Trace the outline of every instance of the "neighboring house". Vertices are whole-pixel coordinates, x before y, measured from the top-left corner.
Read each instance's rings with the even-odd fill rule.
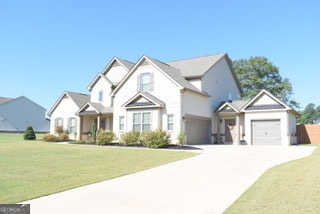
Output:
[[[78,139],[87,139],[93,125],[100,129],[112,130],[119,137],[124,133],[134,130],[143,131],[161,129],[169,132],[174,144],[177,140],[177,136],[183,132],[187,138],[187,144],[201,144],[226,142],[220,137],[223,135],[222,126],[226,122],[232,124],[228,119],[236,119],[240,125],[241,120],[250,124],[250,117],[244,117],[240,107],[233,115],[229,115],[224,119],[222,113],[216,111],[223,100],[240,99],[241,95],[240,85],[232,68],[231,61],[227,54],[212,55],[169,62],[162,62],[147,56],[142,56],[135,64],[116,57],[112,59],[105,69],[94,78],[89,85],[90,96],[84,95],[89,99],[82,104],[76,104],[76,100],[69,92],[65,92],[58,100],[49,112],[51,116],[51,133],[55,133],[55,127],[62,124],[64,129],[70,133],[70,118],[76,118],[74,137]],[[245,140],[251,145],[250,134],[247,130],[245,138],[238,138],[232,139],[233,143],[238,144],[240,140]],[[265,111],[265,116],[273,120],[279,118]],[[284,105],[286,110],[290,111],[286,105],[279,101],[280,105]],[[245,109],[246,113],[250,115],[249,109]],[[58,122],[60,117],[65,122]],[[249,106],[254,105],[250,101]]]
[[[16,98],[10,98],[0,97],[0,132],[24,132],[28,126],[32,126],[35,132],[49,132],[49,120],[45,118],[46,109],[36,103],[25,97],[23,96]]]
[[[219,129],[218,128],[217,138],[220,143],[233,144],[266,145],[289,145],[297,143],[296,130],[296,118],[299,114],[294,110],[266,90],[263,90],[249,101],[240,100],[225,102],[217,109],[216,113],[218,117]]]
[[[56,133],[55,127],[59,126],[64,127],[64,131],[70,134],[69,135],[70,139],[76,139],[77,133],[80,133],[80,117],[76,113],[84,104],[90,100],[90,96],[85,94],[78,93],[66,91],[62,93],[62,94],[56,102],[48,113],[51,118],[50,129],[50,133]]]

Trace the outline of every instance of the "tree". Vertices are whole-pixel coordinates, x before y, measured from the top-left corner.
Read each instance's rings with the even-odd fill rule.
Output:
[[[263,89],[265,89],[283,101],[287,103],[293,107],[299,107],[299,104],[295,101],[291,99],[292,91],[292,86],[288,78],[283,79],[279,73],[279,69],[274,65],[265,57],[252,57],[248,59],[233,60],[233,66],[236,74],[239,80],[243,92],[242,96],[246,99],[251,99]]]
[[[24,134],[24,140],[35,140],[36,138],[36,136],[34,131],[32,127],[33,126],[28,126],[26,129],[25,133]]]
[[[315,120],[317,120],[320,116],[320,106],[317,106],[316,108],[315,104],[311,103],[307,105],[304,110],[300,112],[301,116],[298,118],[297,122],[301,124],[313,124]]]

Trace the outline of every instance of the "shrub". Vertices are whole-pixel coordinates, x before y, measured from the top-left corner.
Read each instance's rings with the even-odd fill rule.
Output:
[[[182,146],[186,144],[186,135],[183,133],[179,133],[177,138],[178,140],[178,145]]]
[[[159,129],[155,131],[151,131],[143,132],[141,136],[141,140],[143,145],[150,148],[162,148],[168,146],[170,142],[170,134],[165,131],[159,130]]]
[[[59,141],[65,141],[69,140],[69,135],[64,133],[64,134],[59,135],[58,138]]]
[[[46,134],[43,136],[43,140],[49,142],[58,142],[59,141],[58,137],[52,134]]]
[[[59,134],[57,135],[61,135],[63,132],[63,126],[56,126],[55,128],[55,132]]]
[[[34,131],[32,127],[33,126],[28,126],[26,129],[26,130],[23,137],[24,137],[24,140],[35,140],[36,138],[35,132]]]
[[[140,145],[141,145],[140,138],[140,132],[138,131],[132,131],[125,133],[121,135],[121,141],[125,146]]]
[[[65,141],[69,140],[69,138],[68,134],[62,134],[58,136],[51,134],[47,133],[49,134],[45,134],[43,137],[43,140],[49,142],[58,142]]]
[[[116,138],[116,137],[115,133],[109,130],[100,130],[97,135],[97,144],[100,145],[106,145],[112,143]]]

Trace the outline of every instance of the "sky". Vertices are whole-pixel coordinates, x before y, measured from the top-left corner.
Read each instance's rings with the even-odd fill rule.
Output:
[[[109,62],[115,56],[136,63],[141,56],[146,55],[164,62],[226,52],[232,60],[246,59],[257,56],[264,56],[278,68],[282,78],[288,78],[293,88],[292,99],[300,103],[301,111],[309,102],[320,106],[320,70],[318,65],[320,61],[320,0],[271,0],[267,1],[249,0],[199,0],[195,1],[175,0],[152,1],[148,0],[123,1],[95,0],[0,0],[0,96],[13,98],[25,96],[42,106],[49,111],[64,91],[70,91],[89,94],[87,87],[94,78]]]

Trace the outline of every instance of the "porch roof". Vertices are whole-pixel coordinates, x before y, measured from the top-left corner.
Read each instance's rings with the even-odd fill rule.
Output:
[[[232,113],[241,112],[242,107],[247,103],[248,103],[248,100],[236,100],[232,101],[222,102],[216,111],[218,113]]]
[[[81,108],[80,109],[76,114],[79,115],[90,115],[107,114],[113,114],[113,107],[106,107],[99,103],[88,102]]]

